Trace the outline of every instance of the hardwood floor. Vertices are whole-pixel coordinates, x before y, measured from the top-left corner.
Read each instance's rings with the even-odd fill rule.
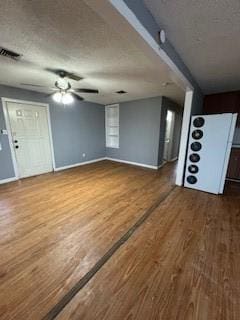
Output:
[[[74,285],[78,280],[84,276],[105,253],[140,217],[164,193],[172,189],[173,177],[172,167],[166,167],[160,171],[156,171],[104,161],[99,163],[53,174],[48,174],[0,186],[0,319],[34,320],[43,318],[48,312]]]
[[[176,188],[149,219],[109,261],[91,281],[78,293],[57,318],[57,320],[73,319],[112,319],[116,320],[125,319],[134,319],[143,320],[147,319],[176,320],[235,320],[240,319],[240,194],[221,197],[186,189]]]
[[[226,196],[217,196],[182,188],[173,188],[174,178],[174,166],[168,164],[158,172],[105,161],[100,163],[52,174],[27,179],[0,187],[0,319],[34,320],[49,319],[49,311],[68,294],[77,282],[86,275],[109,249],[150,209],[151,214],[114,253],[110,258],[91,279],[72,299],[55,319],[114,320],[236,320],[240,318],[240,194],[236,188],[227,187]]]

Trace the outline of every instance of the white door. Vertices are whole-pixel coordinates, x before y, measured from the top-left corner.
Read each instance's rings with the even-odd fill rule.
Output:
[[[7,102],[7,108],[15,152],[19,175],[20,178],[36,175],[52,171],[53,169],[49,134],[48,123],[47,108],[44,106],[40,106],[21,103]]]

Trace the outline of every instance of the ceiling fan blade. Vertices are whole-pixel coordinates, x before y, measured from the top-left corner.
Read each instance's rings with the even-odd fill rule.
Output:
[[[99,92],[100,91],[96,89],[82,88],[78,88],[74,89],[76,92],[83,93],[91,93],[98,94]]]
[[[46,94],[45,97],[47,98],[53,96],[54,93],[49,93],[51,94]]]
[[[35,84],[24,83],[20,83],[20,85],[27,86],[37,87],[48,88],[46,86]]]
[[[65,77],[66,75],[66,71],[61,69],[46,68],[45,69],[45,70],[59,76],[62,75],[60,76]]]
[[[83,78],[75,74],[62,69],[57,69],[49,68],[44,69],[49,72],[53,73],[58,76],[64,78],[66,77],[73,80],[78,81],[82,80]]]
[[[74,97],[75,98],[80,101],[84,101],[84,98],[75,93],[71,93]]]
[[[67,76],[70,80],[71,79],[75,81],[78,81],[83,80],[83,77],[81,77],[73,73],[67,73],[66,77]]]

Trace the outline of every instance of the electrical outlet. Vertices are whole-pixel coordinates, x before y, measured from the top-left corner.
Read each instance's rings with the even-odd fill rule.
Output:
[[[85,152],[84,154],[83,152],[82,157],[85,158],[86,156]]]

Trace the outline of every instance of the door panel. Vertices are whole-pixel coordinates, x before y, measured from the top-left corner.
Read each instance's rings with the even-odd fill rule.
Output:
[[[26,177],[52,171],[53,168],[52,161],[50,143],[48,126],[47,111],[46,107],[42,106],[30,105],[22,103],[18,103],[8,102],[7,105],[14,146],[20,177]]]

